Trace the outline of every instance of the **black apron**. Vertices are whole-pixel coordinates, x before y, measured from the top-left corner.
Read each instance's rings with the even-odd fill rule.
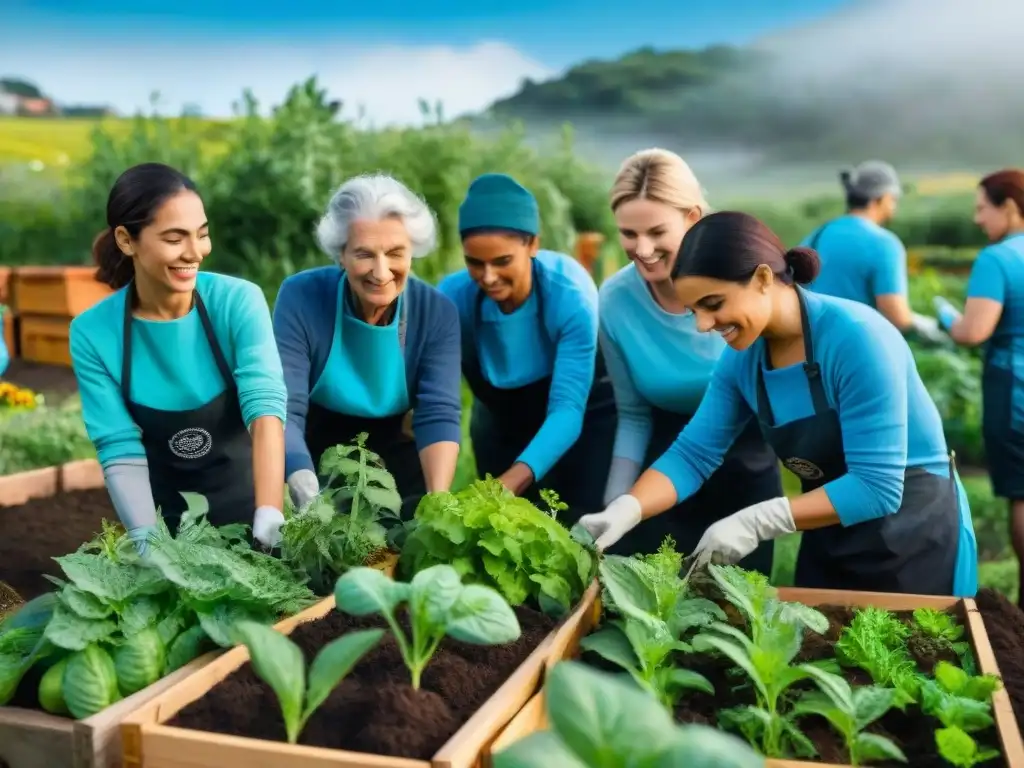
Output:
[[[152,408],[135,403],[130,398],[132,369],[132,307],[135,290],[133,282],[126,291],[123,330],[123,353],[120,391],[129,412],[141,431],[141,439],[147,459],[154,502],[172,534],[176,534],[182,514],[188,507],[180,492],[191,492],[203,495],[209,504],[208,521],[216,526],[238,523],[252,525],[255,508],[255,495],[252,462],[252,441],[243,419],[233,373],[216,338],[209,316],[199,292],[193,291],[194,304],[219,372],[225,383],[225,390],[211,401],[195,409],[183,411],[171,411]],[[188,350],[180,350],[179,354],[186,357]]]
[[[635,527],[607,551],[612,554],[626,555],[654,553],[667,535],[672,535],[678,552],[691,553],[709,526],[744,508],[783,495],[783,490],[777,456],[765,442],[756,420],[751,420],[734,442],[718,469],[703,483],[698,491],[677,505]],[[666,452],[692,417],[652,407],[652,431],[643,465],[645,470]],[[738,563],[743,568],[771,576],[775,542],[767,541]]]
[[[419,501],[427,491],[414,436],[404,429],[405,413],[380,418],[356,416],[334,411],[309,401],[304,438],[315,467],[319,468],[320,460],[325,451],[339,445],[353,443],[360,432],[367,432],[366,447],[380,456],[385,467],[395,480],[397,489],[403,498],[401,517],[406,520],[411,518]],[[407,318],[407,302],[402,302],[398,330],[400,350],[404,355]],[[351,290],[346,282],[338,286],[347,293],[339,299],[353,308]],[[320,481],[322,486],[327,478],[321,475]],[[317,382],[310,381],[310,392]]]
[[[984,438],[986,459],[995,496],[1012,500],[1024,500],[1024,390],[1021,379],[1024,375],[1024,361],[1016,354],[1015,341],[1012,337],[993,336],[987,346],[982,376],[982,433]],[[1002,357],[1004,365],[996,365],[995,357]]]
[[[482,308],[485,294],[478,290],[475,300],[472,332],[463,332],[462,372],[474,396],[471,417],[470,432],[479,478],[490,474],[497,477],[508,470],[539,431],[546,418],[552,376],[548,376],[521,387],[509,389],[495,387],[486,378],[481,368],[475,330],[482,327]],[[614,394],[601,352],[598,347],[593,383],[584,415],[582,432],[574,444],[539,482],[535,482],[522,496],[545,509],[538,492],[542,489],[553,489],[568,508],[558,516],[559,521],[571,527],[583,514],[599,512],[603,509],[603,491],[609,472],[617,422]],[[537,295],[537,321],[543,323],[544,297],[535,262],[532,286]]]
[[[912,594],[952,595],[959,542],[959,506],[952,459],[949,479],[934,475],[921,468],[906,467],[901,507],[895,513],[847,527],[839,524],[803,532],[795,577],[796,586],[802,587]],[[761,360],[757,367],[757,414],[763,435],[787,468],[801,478],[802,491],[806,494],[847,473],[841,425],[838,413],[828,405],[819,365],[814,356],[811,332],[803,290],[796,287],[800,303],[806,361],[803,365],[814,407],[814,415],[776,426],[764,381]],[[763,367],[771,366],[766,343],[763,352]]]

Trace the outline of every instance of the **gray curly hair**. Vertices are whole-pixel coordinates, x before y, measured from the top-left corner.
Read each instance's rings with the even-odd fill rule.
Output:
[[[426,256],[435,249],[437,241],[437,226],[435,216],[424,200],[395,178],[385,174],[367,174],[353,177],[342,184],[332,196],[317,227],[316,236],[320,248],[333,260],[337,260],[347,244],[351,223],[358,219],[379,220],[395,216],[402,220],[412,242],[412,257],[417,258]]]

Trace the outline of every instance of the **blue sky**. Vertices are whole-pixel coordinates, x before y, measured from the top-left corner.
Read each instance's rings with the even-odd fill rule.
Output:
[[[316,72],[334,95],[363,106],[373,122],[416,122],[416,96],[443,100],[450,114],[479,109],[495,98],[513,92],[522,77],[546,78],[585,58],[608,58],[647,44],[659,48],[695,48],[718,42],[741,43],[832,14],[851,0],[704,0],[700,2],[641,0],[596,4],[591,0],[521,0],[517,3],[464,0],[386,0],[380,3],[345,0],[180,0],[167,4],[125,0],[1,0],[0,23],[0,74],[28,76],[61,102],[106,102],[125,112],[147,105],[149,92],[158,89],[169,112],[191,101],[210,114],[227,114],[244,87],[251,87],[263,102],[277,101],[291,83]]]

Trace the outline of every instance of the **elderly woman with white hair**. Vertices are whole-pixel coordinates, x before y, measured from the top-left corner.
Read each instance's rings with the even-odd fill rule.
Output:
[[[281,286],[274,310],[274,327],[288,391],[285,472],[292,499],[300,508],[321,490],[316,468],[325,449],[353,441],[360,432],[368,432],[367,447],[379,454],[405,500],[406,513],[424,493],[447,490],[453,480],[461,437],[460,360],[461,356],[459,318],[455,305],[435,288],[411,275],[412,259],[428,255],[436,245],[436,219],[424,201],[393,177],[371,174],[348,179],[332,196],[317,231],[318,244],[336,263],[291,275]],[[412,437],[402,426],[412,410]]]

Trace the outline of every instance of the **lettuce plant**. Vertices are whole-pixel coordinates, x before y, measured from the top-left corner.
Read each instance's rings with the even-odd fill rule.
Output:
[[[651,768],[763,768],[765,761],[738,738],[706,726],[676,724],[669,713],[647,692],[605,673],[599,672],[577,662],[565,661],[554,666],[545,683],[545,701],[550,729],[531,734],[496,755],[493,760],[494,768],[608,768],[620,766],[643,766]]]
[[[843,631],[834,648],[836,657],[843,666],[856,666],[867,672],[877,686],[893,688],[897,691],[895,706],[902,709],[919,699],[921,685],[924,680],[906,646],[911,630],[892,613],[886,610],[873,607],[866,607],[857,610],[852,621]]]
[[[463,585],[457,571],[449,565],[436,565],[417,573],[409,583],[396,582],[377,569],[361,567],[350,570],[339,579],[335,588],[335,598],[338,609],[356,616],[380,614],[388,624],[411,676],[412,688],[419,689],[423,670],[445,636],[468,643],[483,645],[497,645],[513,642],[521,636],[521,629],[514,612],[505,600],[493,589],[479,585]],[[410,633],[406,634],[398,620],[398,608],[405,604]]]
[[[958,726],[939,728],[935,734],[936,745],[940,755],[944,760],[957,768],[969,768],[999,758],[1001,753],[997,750],[980,747],[972,736]]]
[[[362,657],[379,643],[385,632],[379,629],[354,631],[332,641],[320,649],[308,670],[301,649],[287,637],[274,629],[254,622],[239,622],[235,628],[239,640],[248,648],[254,672],[274,691],[282,712],[288,743],[295,744],[309,719]]]
[[[883,716],[895,705],[897,693],[894,689],[871,686],[851,687],[843,678],[808,667],[807,672],[819,682],[820,690],[805,693],[796,703],[790,713],[792,717],[815,715],[825,718],[844,739],[848,751],[850,766],[863,766],[867,761],[890,760],[906,763],[907,757],[896,744],[884,736],[864,732],[865,728]]]
[[[684,690],[694,689],[713,694],[715,689],[705,677],[695,672],[679,668],[672,662],[676,652],[689,652],[693,648],[682,638],[692,630],[707,627],[726,618],[724,612],[710,600],[685,597],[685,585],[679,575],[682,558],[672,551],[669,539],[656,554],[642,558],[607,555],[602,560],[598,569],[607,604],[618,617],[581,641],[581,647],[624,669],[638,684],[651,692],[667,709],[672,710]]]

